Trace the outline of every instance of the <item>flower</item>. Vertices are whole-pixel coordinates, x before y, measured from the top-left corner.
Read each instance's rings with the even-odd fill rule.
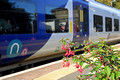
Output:
[[[77,68],[81,67],[80,66],[78,63],[74,66]]]
[[[64,50],[66,50],[65,47],[64,43],[62,46],[63,51]]]
[[[89,44],[88,42],[87,47]]]
[[[70,54],[67,49],[65,55],[67,58]]]
[[[100,60],[103,60],[103,57],[101,55]]]
[[[106,66],[106,63],[103,63],[103,66]]]
[[[72,56],[76,54],[70,50],[72,49],[70,48],[69,48],[69,52],[70,56]]]
[[[65,60],[63,60],[63,67],[65,67]]]
[[[94,75],[95,78],[97,75]]]
[[[70,65],[70,63],[68,61],[66,64],[66,67],[69,67]]]
[[[88,48],[88,52],[90,52],[90,48]]]
[[[69,49],[68,48],[67,44],[66,46],[66,49],[65,50]]]
[[[81,68],[77,70],[82,74],[83,68],[82,70],[82,66],[79,67]]]

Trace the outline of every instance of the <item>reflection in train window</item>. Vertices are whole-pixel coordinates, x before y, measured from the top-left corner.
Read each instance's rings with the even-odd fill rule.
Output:
[[[84,24],[83,22],[84,25],[83,29],[84,27],[84,32],[87,32],[88,30],[88,12],[87,8],[83,8],[83,20]]]
[[[114,31],[119,31],[119,20],[118,19],[114,19]]]
[[[0,0],[0,34],[27,34],[36,33],[37,31],[37,19],[35,13],[36,15],[36,5],[33,3],[28,1],[26,2],[27,1],[11,0]]]
[[[76,32],[80,32],[80,29],[82,29],[82,26],[80,26],[80,17],[83,17],[81,16],[80,15],[80,7],[79,6],[75,6],[74,14],[75,13],[74,15],[75,19],[75,30]]]
[[[106,24],[106,28],[105,26],[106,30],[107,31],[112,31],[112,18],[107,17],[105,18]]]
[[[45,25],[47,34],[48,33],[59,33],[68,32],[69,29],[68,24],[68,10],[66,8],[62,8],[53,6],[46,6],[45,12],[46,14],[45,13],[46,20]]]
[[[94,31],[97,32],[102,32],[103,30],[103,17],[98,15],[94,15]]]

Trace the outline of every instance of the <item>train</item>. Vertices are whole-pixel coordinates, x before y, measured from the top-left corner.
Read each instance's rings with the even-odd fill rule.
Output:
[[[104,40],[106,41],[112,43],[110,42],[116,41],[120,41],[120,10],[114,8],[103,4],[98,2],[94,0],[0,0],[0,65],[1,67],[9,65],[16,64],[35,59],[39,59],[44,58],[47,56],[58,55],[63,51],[61,47],[62,44],[59,41],[63,38],[67,38],[74,42],[77,42],[82,43],[87,40],[98,41],[100,37],[105,39]]]

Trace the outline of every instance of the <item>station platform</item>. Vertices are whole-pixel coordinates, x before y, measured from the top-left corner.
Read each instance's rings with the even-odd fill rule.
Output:
[[[80,72],[78,72],[76,68],[72,65],[71,66],[60,69],[47,74],[41,77],[34,79],[35,80],[77,80],[77,76],[79,76]],[[83,71],[83,74],[86,74],[92,69],[90,68],[86,69]]]
[[[71,65],[71,66],[63,68],[60,69],[47,74],[38,78],[34,79],[35,80],[78,80],[77,77],[78,76],[80,75],[80,72],[78,71],[77,70],[74,66],[75,65]],[[90,67],[86,68],[88,69],[84,69],[82,74],[84,75],[89,73],[92,68]],[[113,46],[116,47],[119,51],[120,49],[120,44],[117,44]],[[91,55],[87,55],[86,57],[90,56]],[[82,65],[84,66],[87,64]],[[94,76],[93,75],[93,77],[94,77]]]

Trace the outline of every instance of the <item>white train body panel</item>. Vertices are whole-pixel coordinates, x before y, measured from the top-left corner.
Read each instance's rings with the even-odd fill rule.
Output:
[[[90,2],[89,5],[89,33],[90,31],[89,35],[89,39],[93,41],[99,41],[99,38],[105,38],[105,41],[110,41],[119,40],[120,38],[120,29],[119,27],[119,31],[114,31],[114,27],[113,29],[114,23],[114,19],[119,19],[119,24],[120,22],[120,11],[114,8],[109,7],[100,3],[96,2],[92,1],[94,2]],[[95,32],[94,27],[93,29],[94,25],[94,21],[93,16],[95,15],[99,15],[103,17],[103,32]],[[108,32],[110,31],[106,32],[105,27],[106,26],[105,23],[105,17],[109,17],[112,18],[112,31]],[[119,26],[120,28],[120,25]]]

